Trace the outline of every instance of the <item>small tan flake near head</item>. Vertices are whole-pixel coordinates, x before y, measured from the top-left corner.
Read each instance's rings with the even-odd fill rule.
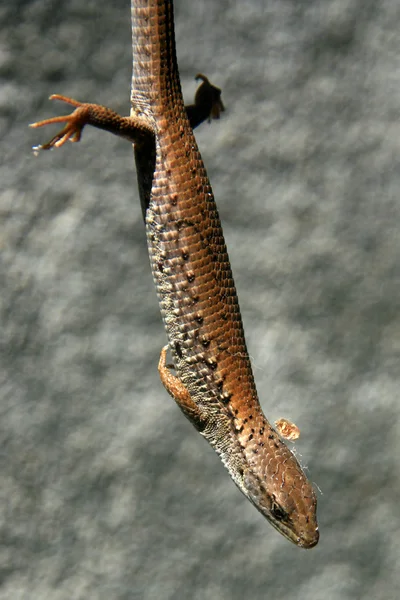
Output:
[[[275,425],[278,432],[280,436],[286,440],[293,441],[297,440],[300,435],[300,431],[298,427],[293,423],[286,419],[282,418],[276,421],[275,420]]]

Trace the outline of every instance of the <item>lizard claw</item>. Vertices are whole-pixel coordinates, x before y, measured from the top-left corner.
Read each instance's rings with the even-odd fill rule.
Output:
[[[206,76],[201,73],[198,73],[195,78],[196,81],[200,80],[203,81],[196,93],[195,100],[195,104],[199,103],[210,102],[211,106],[209,116],[209,123],[213,119],[219,119],[221,113],[226,110],[221,98],[221,89],[213,85]]]
[[[54,94],[56,95],[49,96],[51,100],[56,99],[63,101],[77,108],[69,115],[55,117],[30,124],[30,127],[35,128],[42,127],[50,124],[67,122],[65,127],[48,142],[44,144],[33,147],[34,154],[37,156],[40,150],[47,150],[64,145],[69,140],[72,142],[78,142],[81,137],[81,133],[84,126],[88,121],[88,106],[73,99]]]

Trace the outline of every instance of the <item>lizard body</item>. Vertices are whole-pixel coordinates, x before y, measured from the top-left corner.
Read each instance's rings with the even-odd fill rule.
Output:
[[[78,141],[83,127],[88,124],[104,129],[133,142],[151,267],[174,365],[175,374],[166,365],[166,347],[162,351],[159,366],[161,380],[189,420],[216,451],[238,487],[279,532],[300,547],[309,548],[317,544],[319,536],[316,518],[316,501],[315,492],[296,459],[266,419],[259,404],[249,357],[246,346],[237,296],[219,217],[208,177],[191,128],[209,115],[218,116],[223,107],[219,91],[203,76],[201,100],[188,108],[184,106],[176,58],[172,0],[133,0],[132,5],[133,69],[130,117],[121,117],[109,109],[98,105],[81,103],[57,96],[77,107],[71,115],[39,122],[35,126],[67,121],[65,128],[42,148],[61,146],[68,139]]]

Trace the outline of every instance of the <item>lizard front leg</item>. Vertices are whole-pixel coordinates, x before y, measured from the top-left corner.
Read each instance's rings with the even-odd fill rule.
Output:
[[[172,373],[169,367],[166,363],[166,354],[169,346],[164,346],[161,351],[158,367],[158,369],[161,381],[167,391],[176,402],[183,412],[199,431],[202,431],[206,425],[206,421],[201,411],[196,403],[192,399],[189,392],[181,380]]]

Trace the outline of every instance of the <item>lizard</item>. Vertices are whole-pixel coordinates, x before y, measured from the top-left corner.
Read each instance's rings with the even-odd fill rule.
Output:
[[[219,216],[209,180],[192,129],[207,118],[218,117],[223,108],[220,89],[212,85],[204,75],[197,75],[202,80],[194,105],[185,108],[176,57],[173,6],[172,0],[133,0],[131,5],[133,60],[130,116],[124,118],[105,106],[83,103],[58,95],[50,96],[76,107],[70,115],[52,118],[32,124],[35,128],[54,123],[66,123],[63,129],[47,143],[34,150],[62,147],[67,141],[78,142],[85,126],[90,125],[123,137],[133,144],[140,198],[145,224],[150,263],[169,345],[162,349],[158,368],[162,383],[188,419],[216,451],[236,485],[250,501],[285,538],[302,548],[313,548],[319,540],[315,491],[296,458],[266,419],[260,406],[245,340],[238,300]],[[168,348],[173,358],[172,366],[165,361]]]

